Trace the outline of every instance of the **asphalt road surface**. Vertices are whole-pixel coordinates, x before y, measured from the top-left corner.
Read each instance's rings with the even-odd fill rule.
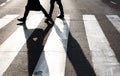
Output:
[[[120,10],[119,1],[118,3],[114,1],[106,0],[62,0],[62,2],[64,9],[64,11],[65,19],[60,19],[56,17],[59,15],[59,5],[58,7],[56,3],[53,13],[52,18],[54,20],[54,24],[45,23],[45,19],[46,19],[44,15],[41,11],[31,11],[28,16],[26,24],[24,24],[20,25],[20,22],[16,19],[23,17],[24,12],[25,10],[25,6],[27,2],[26,0],[1,0],[0,3],[0,76],[120,76],[120,16]],[[40,0],[40,2],[47,12],[49,12],[50,8],[50,1],[48,0]]]

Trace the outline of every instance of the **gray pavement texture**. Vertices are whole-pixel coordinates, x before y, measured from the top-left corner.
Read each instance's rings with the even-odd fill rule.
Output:
[[[101,27],[110,44],[110,45],[114,51],[115,54],[118,61],[119,63],[120,61],[120,34],[110,22],[106,19],[105,15],[116,15],[120,16],[120,7],[117,5],[112,3],[108,0],[109,1],[99,0],[62,0],[63,5],[65,13],[70,15],[70,32],[68,38],[67,58],[66,63],[65,76],[96,76],[96,74],[93,68],[93,65],[91,55],[88,44],[86,36],[85,28],[83,23],[82,16],[82,15],[86,14],[88,15],[90,14],[95,15],[98,20]],[[32,35],[27,42],[22,48],[19,53],[15,58],[12,63],[8,68],[6,72],[2,75],[5,76],[31,76],[42,50],[44,46],[50,31],[48,31],[48,34],[44,36],[42,29],[44,30],[47,25],[47,24],[44,23],[44,20],[42,20],[42,21],[39,25],[37,30],[33,33],[38,33],[33,35]],[[23,16],[24,10],[25,4],[26,6],[26,1],[24,0],[12,0],[4,6],[2,7],[0,7],[0,18],[7,14],[18,14],[20,15],[19,18]],[[0,44],[1,44],[18,28],[17,21],[18,20],[14,20],[7,26],[1,29],[0,30]],[[56,17],[59,13],[58,6],[57,8],[56,4],[54,10],[52,19],[55,20]],[[39,36],[36,34],[40,34],[39,38],[39,42],[38,42],[34,44],[32,41],[32,37],[34,37],[34,35]],[[45,0],[47,4],[43,5],[47,12],[49,11],[49,0]],[[41,46],[39,48],[37,47],[31,48],[31,46],[35,46],[37,45]],[[0,1],[0,4],[5,1]],[[36,48],[36,51],[33,51],[33,49],[35,50]],[[37,50],[40,49],[40,51]]]

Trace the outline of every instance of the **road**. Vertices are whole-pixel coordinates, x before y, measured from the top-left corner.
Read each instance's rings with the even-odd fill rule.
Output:
[[[119,4],[112,1],[96,0],[62,0],[62,4],[63,4],[65,15],[65,19],[59,19],[55,17],[59,14],[59,9],[57,5],[55,5],[54,11],[52,17],[55,23],[51,28],[51,24],[47,23],[44,22],[45,18],[42,12],[40,11],[31,11],[28,16],[26,25],[19,25],[20,22],[16,20],[22,17],[24,13],[25,10],[26,0],[2,0],[0,3],[0,58],[0,76],[120,76],[120,25],[120,9]],[[40,0],[40,2],[46,10],[48,13],[50,8],[49,0]]]

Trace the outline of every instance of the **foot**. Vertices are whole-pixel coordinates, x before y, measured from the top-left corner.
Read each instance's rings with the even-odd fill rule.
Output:
[[[21,18],[17,20],[20,21],[24,23],[26,20],[27,19]]]
[[[48,23],[48,22],[52,24],[54,24],[54,21],[50,18],[48,18],[44,20],[46,21],[44,22]]]
[[[56,17],[58,18],[64,18],[64,15],[60,15],[58,16]]]

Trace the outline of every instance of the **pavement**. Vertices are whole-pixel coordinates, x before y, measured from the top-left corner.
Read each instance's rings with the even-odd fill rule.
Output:
[[[22,17],[24,13],[26,2],[27,1],[21,0],[12,0],[6,1],[2,0],[0,4],[0,60],[0,76],[120,76],[120,25],[120,7],[116,4],[110,1],[110,2],[105,1],[101,0],[68,0],[62,1],[62,2],[64,9],[65,14],[65,18],[63,19],[56,18],[57,15],[59,15],[59,9],[57,5],[55,5],[54,11],[52,17],[54,21],[54,24],[45,23],[45,18],[42,12],[40,11],[31,11],[28,16],[26,24],[19,25],[22,23],[16,20]],[[49,11],[49,0],[40,0],[41,3],[46,10],[48,13]]]

